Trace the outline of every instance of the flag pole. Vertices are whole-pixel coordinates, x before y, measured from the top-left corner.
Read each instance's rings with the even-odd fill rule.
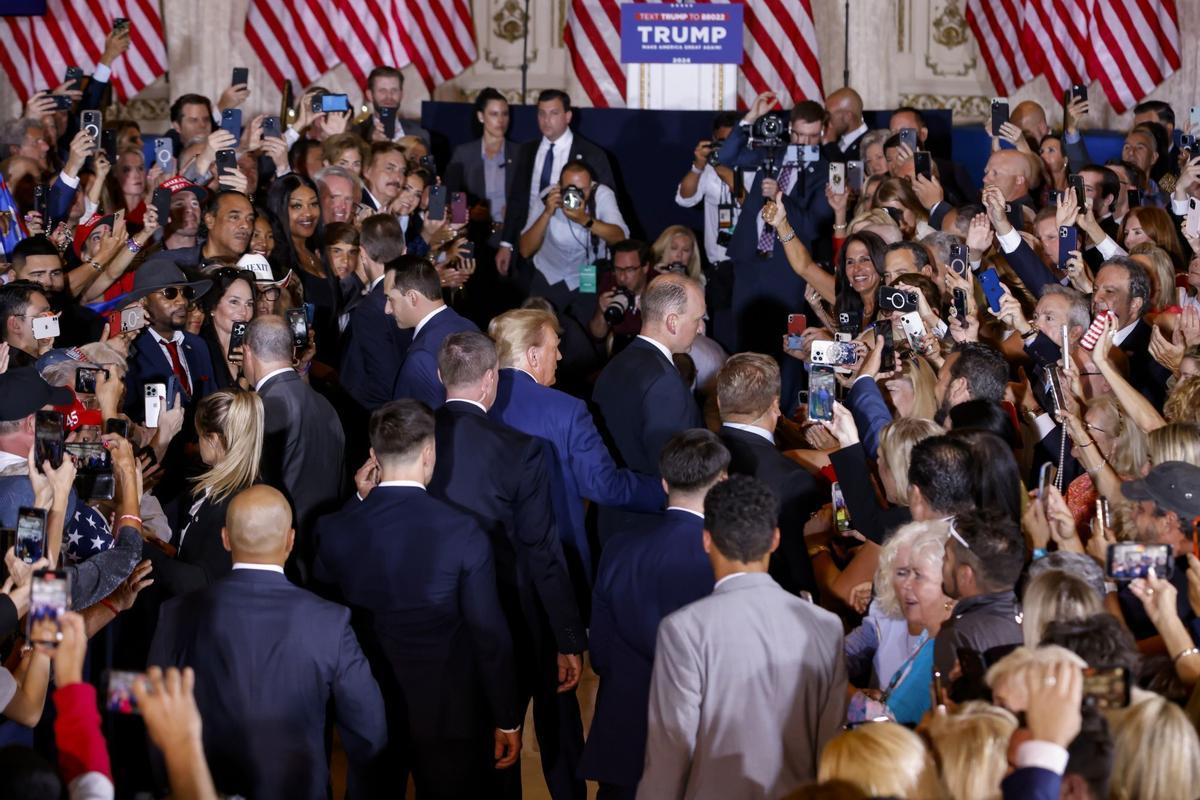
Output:
[[[849,39],[850,17],[850,4],[849,0],[845,0],[844,54],[844,59],[843,82],[844,87],[849,87],[850,83],[849,78]]]
[[[528,56],[528,41],[530,21],[529,10],[530,3],[529,0],[525,0],[524,7],[523,42],[521,72],[521,97],[520,102],[523,106],[527,101],[526,99],[527,87],[527,77],[529,65]]]

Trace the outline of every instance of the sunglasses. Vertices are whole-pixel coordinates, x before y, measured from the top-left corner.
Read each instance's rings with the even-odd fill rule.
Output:
[[[193,300],[196,295],[194,287],[188,286],[177,287],[172,286],[157,291],[167,300],[171,302],[182,294],[183,298],[189,301]]]

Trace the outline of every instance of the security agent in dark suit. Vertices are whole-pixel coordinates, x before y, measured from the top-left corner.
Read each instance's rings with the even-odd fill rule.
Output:
[[[411,769],[420,797],[469,798],[491,796],[495,770],[511,767],[519,756],[523,715],[518,708],[512,641],[499,599],[490,542],[475,518],[426,493],[435,465],[434,415],[422,403],[408,399],[388,402],[371,416],[370,436],[374,473],[360,490],[364,500],[352,499],[343,512],[325,517],[317,527],[316,580],[336,585],[339,596],[355,610],[355,624],[383,691],[388,714],[389,743],[382,773],[376,776],[375,789],[382,794],[403,786]]]
[[[416,136],[424,142],[426,147],[430,147],[430,136],[428,131],[420,126],[417,121],[400,119],[398,115],[404,92],[404,76],[400,70],[390,66],[375,66],[368,75],[364,95],[371,104],[374,113],[355,128],[355,132],[367,142],[386,140],[385,126],[380,118],[380,108],[389,108],[395,119],[394,133],[391,140],[396,141],[406,136]]]
[[[759,170],[747,194],[727,252],[734,264],[733,310],[737,349],[782,355],[782,335],[788,313],[804,313],[806,282],[792,271],[776,232],[761,217],[764,201],[782,191],[782,203],[796,235],[818,261],[832,257],[828,244],[834,214],[824,194],[828,180],[828,157],[823,154],[815,161],[803,161],[802,146],[820,146],[827,118],[824,109],[815,101],[803,101],[790,111],[787,139],[781,146],[769,149],[750,146],[752,128],[773,106],[776,97],[770,92],[759,95],[751,109],[722,146],[719,161],[736,169]]]
[[[290,565],[294,575],[304,582],[308,579],[313,556],[312,527],[319,516],[333,510],[342,497],[344,436],[341,424],[328,400],[311,388],[292,367],[294,346],[291,331],[285,320],[276,316],[257,317],[248,325],[244,347],[243,368],[245,375],[262,398],[264,407],[263,480],[283,492],[292,503],[299,539],[295,556]]]
[[[474,105],[476,118],[483,130],[482,137],[459,145],[454,151],[446,170],[444,182],[450,191],[466,192],[469,204],[486,206],[490,220],[489,235],[485,238],[493,248],[498,247],[505,216],[507,201],[516,178],[515,162],[518,156],[519,145],[506,138],[509,121],[509,108],[507,100],[495,89],[488,87],[479,92]]]
[[[447,337],[438,355],[438,369],[447,390],[447,403],[436,412],[437,463],[428,491],[477,519],[492,541],[501,606],[509,623],[517,656],[518,708],[522,713],[531,696],[543,770],[552,798],[585,798],[585,786],[576,773],[584,742],[579,709],[573,690],[578,683],[585,640],[557,532],[550,490],[551,457],[548,444],[502,425],[486,415],[496,396],[497,354],[491,339],[477,332],[460,332]],[[515,775],[504,791],[505,796],[519,792],[519,775]]]
[[[861,97],[854,89],[844,87],[829,94],[824,101],[828,116],[827,132],[834,137],[824,149],[831,161],[845,162],[851,160],[861,160],[861,139],[868,133],[869,129],[863,118],[863,102]]]
[[[419,400],[435,411],[445,402],[446,394],[438,373],[437,359],[441,345],[449,335],[459,332],[479,332],[474,324],[457,313],[444,302],[438,272],[428,258],[405,254],[387,263],[383,285],[386,298],[385,309],[400,329],[412,331],[412,337],[398,369],[391,393],[393,399],[409,398]]]
[[[600,782],[599,799],[634,797],[644,762],[649,691],[658,626],[664,616],[712,592],[714,578],[712,567],[703,549],[704,499],[710,487],[725,479],[731,455],[715,434],[704,429],[690,429],[674,436],[667,444],[659,460],[663,486],[668,494],[667,512],[655,521],[619,534],[605,549],[595,587],[591,628],[591,662],[600,679],[594,719],[585,748],[581,775]]]
[[[515,176],[508,198],[504,225],[496,263],[499,274],[509,274],[512,250],[516,247],[520,233],[525,229],[532,201],[548,187],[557,184],[563,166],[569,162],[582,161],[589,165],[596,181],[610,187],[616,187],[614,175],[606,154],[601,148],[571,131],[570,126],[573,114],[569,95],[561,90],[550,89],[541,91],[537,99],[538,126],[543,138],[520,145],[513,169]]]
[[[223,794],[253,797],[322,800],[330,792],[326,734],[328,721],[336,721],[349,760],[352,797],[361,770],[379,755],[387,736],[382,695],[350,625],[350,612],[290,584],[282,572],[295,538],[287,499],[269,486],[253,486],[233,499],[222,538],[233,557],[233,572],[207,588],[172,600],[163,606],[149,658],[150,666],[192,667],[196,673],[195,700],[203,720],[204,751],[217,789]],[[335,720],[326,719],[332,706]]]
[[[769,486],[779,502],[780,545],[771,561],[769,573],[783,588],[795,594],[806,590],[815,596],[817,588],[804,537],[804,525],[825,501],[811,475],[797,463],[784,456],[775,446],[774,433],[780,414],[781,371],[773,358],[758,353],[739,353],[729,359],[719,373],[717,383],[718,404],[722,422],[720,437],[732,456],[729,472],[756,477]]]

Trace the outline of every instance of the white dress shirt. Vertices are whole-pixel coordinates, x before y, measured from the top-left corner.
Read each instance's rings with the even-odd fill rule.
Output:
[[[719,580],[714,584],[714,591],[723,584],[737,577],[748,574],[747,572],[736,572],[725,576]]]
[[[690,197],[683,197],[678,186],[674,201],[678,206],[690,208],[704,202],[704,241],[705,251],[711,263],[719,263],[727,259],[726,249],[717,243],[720,226],[719,217],[719,207],[723,202],[733,205],[733,223],[736,224],[740,213],[740,206],[732,203],[730,190],[712,166],[706,165],[700,173],[696,192]]]
[[[593,232],[584,226],[571,221],[560,208],[550,219],[541,246],[533,257],[533,263],[551,285],[562,282],[572,291],[579,288],[579,271],[582,266],[593,263],[607,254],[607,244],[597,236],[593,249]],[[595,210],[593,217],[598,221],[619,226],[627,237],[629,230],[620,212],[613,189],[601,184],[594,184]],[[529,230],[541,216],[545,206],[540,196],[531,200],[525,231]]]
[[[174,331],[171,339],[165,338],[151,327],[148,329],[164,355],[169,366],[173,369],[173,365],[170,352],[166,345],[168,341],[176,344],[179,360],[193,390],[196,389],[184,349],[184,336],[181,330]]]
[[[728,427],[756,435],[774,444],[775,441],[773,432],[761,427],[752,425],[725,421],[722,426]]]
[[[1114,332],[1113,337],[1113,344],[1119,346],[1132,332],[1140,320],[1140,317],[1135,319],[1130,324]]]
[[[422,490],[426,490],[426,486],[420,482],[409,480],[391,480],[387,481],[383,481],[377,484],[377,488],[392,487],[398,487],[417,488]]]
[[[235,562],[232,566],[232,570],[249,570],[273,572],[283,575],[284,571],[283,567],[275,564],[267,564],[240,562]]]
[[[668,506],[666,510],[669,511],[673,510],[687,513],[703,519],[705,515],[692,509],[679,506]]]
[[[540,143],[535,157],[530,188],[530,217],[534,216],[532,211],[533,201],[540,198],[540,180],[546,156],[550,151],[552,145],[554,153],[550,176],[550,186],[558,182],[562,168],[567,162],[573,142],[573,133],[569,127],[553,144],[543,136]]]
[[[277,369],[270,372],[257,381],[254,388],[256,392],[260,392],[264,384],[273,377],[280,374],[292,371],[295,369],[291,366]]]
[[[673,362],[671,351],[662,343],[645,335],[640,334],[636,337],[651,344],[669,361]]]
[[[446,402],[458,402],[470,404],[476,407],[486,414],[488,413],[488,408],[481,403],[477,401],[464,398],[447,398]]]
[[[860,138],[867,133],[868,127],[865,121],[853,130],[846,133],[839,138],[837,143],[840,150],[844,153]]]

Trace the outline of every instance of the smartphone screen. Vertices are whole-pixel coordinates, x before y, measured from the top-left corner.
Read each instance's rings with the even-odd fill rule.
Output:
[[[1045,498],[1047,489],[1054,484],[1057,470],[1053,463],[1049,462],[1042,464],[1039,473],[1039,498]]]
[[[809,387],[808,420],[812,421],[829,422],[833,420],[833,404],[836,398],[836,384],[834,370],[830,367],[823,367],[814,365],[810,374]]]
[[[22,507],[19,509],[14,544],[16,557],[26,563],[31,564],[43,557],[46,552],[46,510],[38,508]]]
[[[304,309],[290,309],[285,312],[285,317],[292,332],[293,340],[294,347],[305,347],[307,344],[308,327]]]
[[[105,680],[105,711],[122,714],[141,714],[132,690],[135,682],[143,677],[143,673],[115,670],[111,670],[106,673]]]
[[[914,168],[917,176],[922,176],[931,180],[933,176],[932,171],[932,158],[930,153],[926,151],[919,151],[914,154]]]
[[[1106,574],[1110,579],[1126,581],[1147,577],[1152,568],[1155,572],[1157,578],[1169,580],[1173,574],[1174,565],[1170,544],[1147,544],[1136,542],[1119,542],[1108,545],[1106,561]]]
[[[105,428],[105,432],[109,434],[115,434],[125,439],[129,439],[129,424],[128,420],[117,418],[111,418],[106,421]]]
[[[831,488],[831,498],[835,522],[838,532],[843,533],[850,529],[850,519],[847,506],[839,482],[833,482]]]
[[[467,211],[466,194],[462,192],[454,192],[450,194],[450,220],[451,224],[459,225],[467,223]]]
[[[31,589],[28,619],[28,639],[33,643],[54,646],[61,640],[61,618],[70,606],[70,583],[68,573],[54,570],[40,570],[34,574]]]
[[[1109,710],[1127,707],[1130,703],[1131,685],[1130,675],[1126,667],[1088,667],[1083,669],[1083,703],[1101,710]]]
[[[94,394],[96,389],[97,375],[101,370],[97,368],[78,367],[76,371],[75,382],[75,390],[76,394]]]
[[[61,412],[50,410],[42,410],[35,413],[35,456],[36,464],[40,467],[44,462],[49,461],[52,467],[56,469],[61,466],[63,457],[64,427],[64,418]]]
[[[350,108],[347,95],[343,94],[326,94],[320,96],[320,111],[325,113],[336,112],[348,112]]]

